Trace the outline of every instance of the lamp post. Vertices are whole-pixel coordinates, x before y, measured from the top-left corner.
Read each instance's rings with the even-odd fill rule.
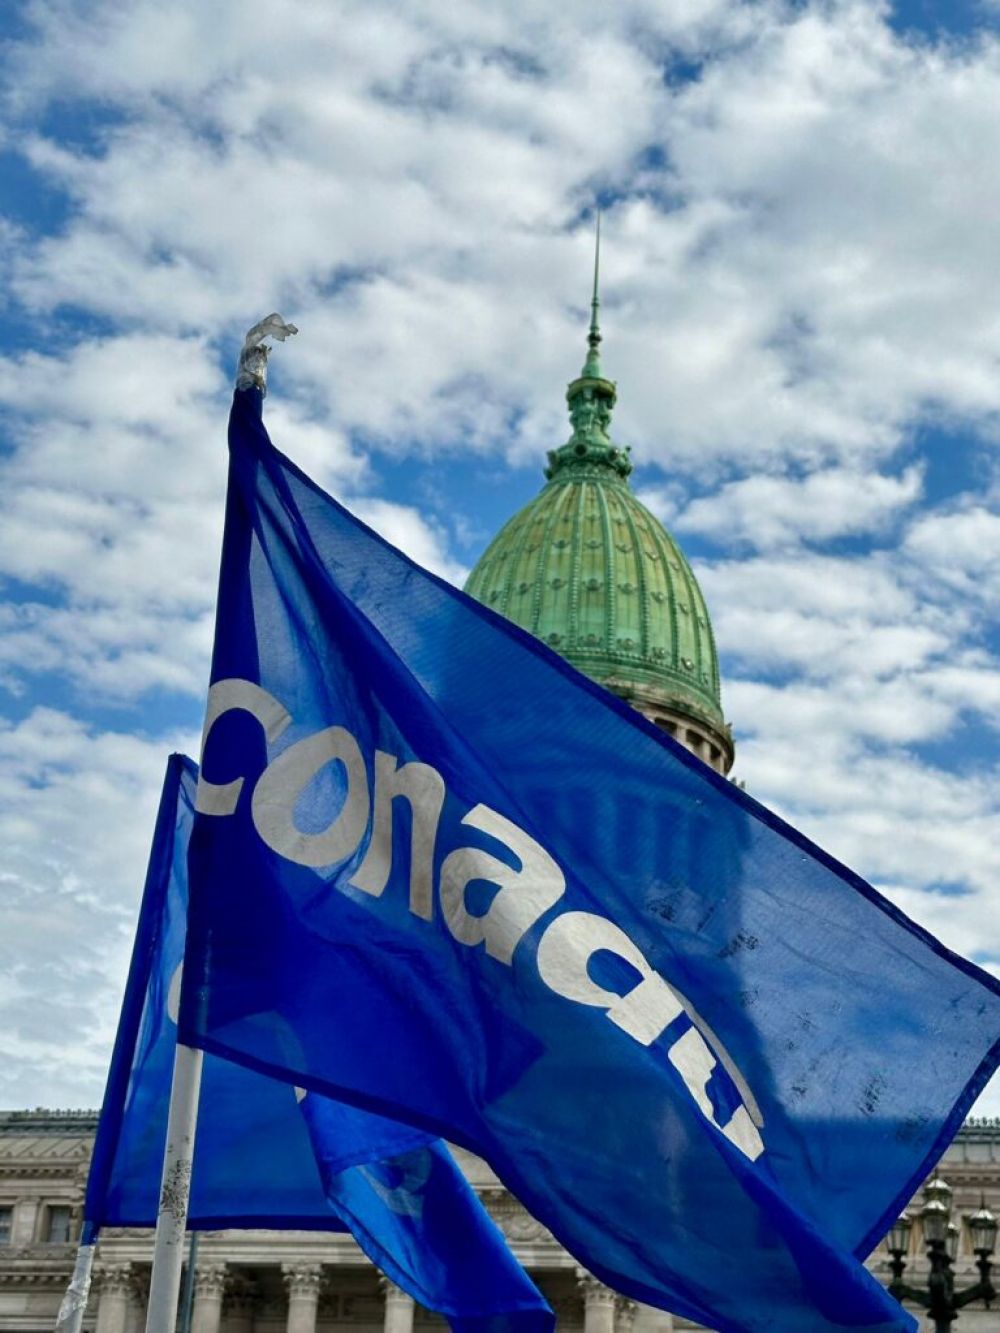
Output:
[[[951,1190],[943,1180],[936,1176],[925,1188],[921,1216],[930,1265],[926,1288],[917,1288],[902,1281],[913,1221],[905,1211],[888,1233],[887,1242],[891,1256],[892,1280],[888,1290],[899,1300],[908,1299],[925,1307],[935,1324],[936,1333],[948,1333],[961,1308],[981,1298],[988,1307],[997,1294],[991,1282],[991,1259],[997,1240],[997,1220],[981,1200],[980,1208],[967,1219],[980,1280],[962,1291],[956,1291],[951,1266],[957,1254],[960,1230],[951,1220]]]

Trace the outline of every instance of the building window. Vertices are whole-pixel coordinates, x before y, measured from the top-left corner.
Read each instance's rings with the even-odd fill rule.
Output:
[[[0,1209],[0,1245],[10,1244],[12,1232],[13,1207],[3,1205]]]
[[[46,1241],[56,1243],[65,1243],[70,1240],[71,1210],[69,1206],[59,1205],[53,1205],[48,1208]]]

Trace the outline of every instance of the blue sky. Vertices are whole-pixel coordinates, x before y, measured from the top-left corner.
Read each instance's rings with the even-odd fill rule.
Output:
[[[0,201],[6,315],[0,327],[0,580],[0,841],[6,931],[0,943],[0,1105],[95,1105],[100,1097],[164,758],[173,747],[195,752],[208,664],[224,480],[224,429],[233,365],[244,330],[274,308],[302,330],[274,355],[267,421],[277,443],[368,521],[429,566],[459,583],[501,523],[539,489],[545,452],[566,440],[564,389],[583,363],[594,204],[604,205],[604,363],[620,387],[614,434],[633,449],[636,489],[692,556],[716,623],[740,779],[958,950],[1000,973],[1000,795],[998,791],[1000,501],[1000,177],[1000,9],[987,3],[736,3],[726,0],[479,4],[337,0],[338,4],[41,0],[4,8]],[[1000,1093],[991,1091],[979,1109],[1000,1113]]]

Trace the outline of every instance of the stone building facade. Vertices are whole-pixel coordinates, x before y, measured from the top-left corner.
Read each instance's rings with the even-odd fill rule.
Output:
[[[445,1327],[440,1317],[415,1306],[411,1298],[381,1276],[344,1233],[219,1231],[201,1236],[196,1273],[192,1333],[426,1333]],[[49,1333],[72,1271],[82,1214],[82,1202],[97,1119],[96,1112],[0,1112],[0,1333]],[[455,1153],[518,1257],[547,1296],[558,1316],[558,1333],[662,1333],[691,1326],[619,1296],[588,1275],[499,1183],[488,1167],[469,1153]],[[151,1231],[108,1229],[99,1240],[95,1280],[84,1324],[85,1333],[143,1333],[152,1246]],[[979,1206],[980,1196],[1000,1216],[1000,1121],[969,1121],[946,1153],[940,1169],[954,1191],[953,1216],[962,1228],[955,1268],[959,1287],[971,1284],[977,1277],[964,1219]],[[975,1306],[961,1312],[962,1333],[999,1333],[1000,1313]],[[907,1277],[920,1282],[928,1272],[916,1223]],[[888,1281],[888,1255],[880,1245],[869,1261],[876,1274]]]

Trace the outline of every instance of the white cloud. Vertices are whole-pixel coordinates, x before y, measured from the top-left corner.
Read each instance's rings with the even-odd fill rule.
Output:
[[[994,891],[1000,866],[1000,803],[991,774],[974,769],[967,774],[946,773],[913,757],[905,748],[888,742],[875,751],[851,735],[851,721],[819,710],[815,732],[764,732],[764,727],[781,713],[782,699],[778,693],[750,724],[762,729],[739,739],[739,769],[752,795],[780,813],[828,851],[876,883],[908,887],[908,893],[888,891],[911,916],[960,951],[1000,959],[1000,906]],[[803,712],[802,702],[792,701],[790,721]]]
[[[831,467],[798,479],[758,475],[727,483],[712,495],[694,500],[678,518],[675,525],[677,532],[704,534],[726,544],[745,544],[764,550],[792,546],[804,541],[821,543],[834,538],[860,534],[878,534],[917,500],[921,492],[921,470],[911,467],[898,477]]]
[[[355,497],[350,504],[351,511],[419,564],[459,587],[463,584],[470,571],[450,558],[447,549],[447,537],[438,524],[424,516],[417,509],[375,497]]]
[[[995,606],[1000,592],[1000,514],[977,504],[970,504],[960,510],[926,515],[912,526],[906,536],[906,549],[932,579]]]
[[[5,849],[1,882],[5,906],[0,963],[7,984],[0,998],[6,1057],[0,1076],[0,1101],[5,1105],[35,1105],[39,1100],[92,1105],[99,1096],[110,1052],[166,756],[170,749],[196,745],[197,733],[156,737],[101,731],[64,712],[38,707],[18,724],[0,727],[0,841]]]
[[[888,560],[874,556],[837,558],[801,553],[795,556],[763,557],[717,563],[699,568],[719,642],[740,663],[761,671],[797,671],[815,680],[853,680],[866,689],[874,679],[913,672],[950,649],[967,625],[962,607],[944,609],[920,599]]]

